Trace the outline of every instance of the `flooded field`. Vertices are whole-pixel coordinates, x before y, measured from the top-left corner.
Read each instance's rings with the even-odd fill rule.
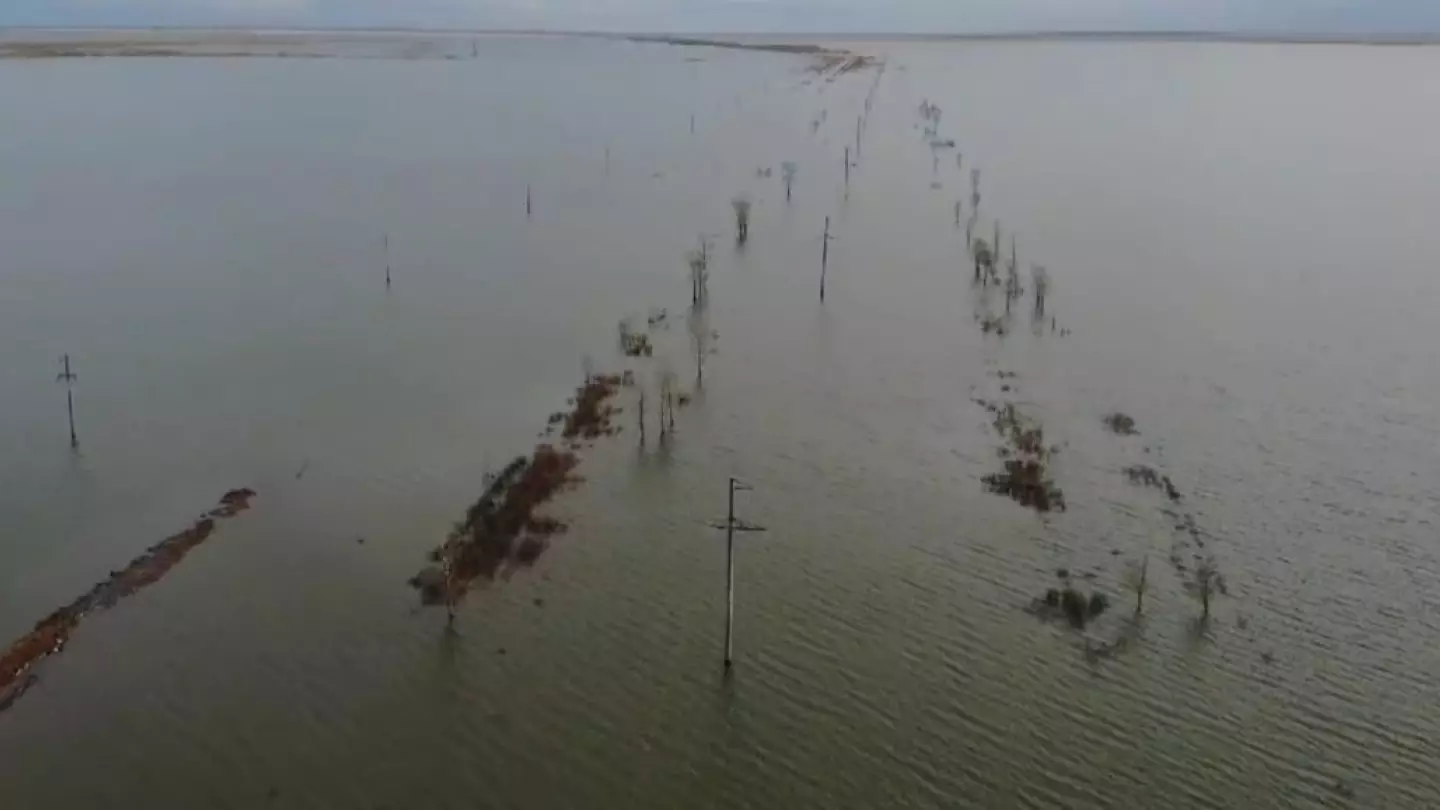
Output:
[[[39,35],[1,47],[0,104],[13,112],[0,143],[0,396],[0,805],[18,808],[928,807],[1437,807],[1440,655],[1440,411],[1440,229],[1439,50],[1328,45],[1060,42],[844,42],[758,49],[609,39],[301,34],[247,38]],[[737,535],[735,671],[722,675],[728,477],[746,481],[735,512],[768,532]],[[70,451],[60,357],[71,360],[78,451]]]

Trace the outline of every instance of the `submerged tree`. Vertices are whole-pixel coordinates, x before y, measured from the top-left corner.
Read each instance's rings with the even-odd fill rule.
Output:
[[[792,161],[785,161],[781,163],[782,179],[785,187],[786,199],[788,203],[791,199],[792,188],[798,168],[796,163]]]
[[[737,244],[744,245],[748,239],[748,227],[751,204],[749,200],[743,197],[736,197],[731,203],[734,211],[737,233]]]
[[[1209,617],[1212,598],[1216,593],[1223,593],[1225,588],[1223,579],[1213,558],[1207,556],[1200,560],[1194,569],[1190,590],[1201,603],[1202,609],[1201,621],[1207,621]]]
[[[1018,262],[1015,239],[1012,234],[1012,249],[1010,258],[1007,264],[1007,275],[1005,288],[1006,304],[1006,313],[1010,312],[1013,300],[1021,295],[1023,291],[1018,273]]]
[[[1048,272],[1044,266],[1038,265],[1032,265],[1032,283],[1035,293],[1035,311],[1037,315],[1043,315],[1045,308],[1045,300],[1050,284]]]
[[[692,304],[698,305],[708,297],[708,268],[709,246],[708,240],[702,236],[700,240],[700,249],[687,252],[687,261],[690,271],[690,278],[692,286]]]
[[[657,379],[659,391],[660,410],[659,414],[660,434],[662,440],[674,432],[674,417],[675,399],[678,386],[675,373],[667,368],[663,368],[657,372]]]
[[[705,360],[712,350],[711,346],[715,333],[710,329],[708,319],[703,309],[697,308],[692,310],[688,323],[695,357],[696,371],[696,389],[703,387],[703,372]]]
[[[623,354],[629,357],[647,357],[652,355],[653,347],[646,332],[638,331],[635,326],[633,318],[627,317],[619,322],[618,327],[619,345]],[[586,383],[588,384],[593,375],[587,364]]]
[[[1126,570],[1122,578],[1124,586],[1129,590],[1135,593],[1136,599],[1135,614],[1139,615],[1143,609],[1143,599],[1147,588],[1148,568],[1148,555],[1137,565],[1132,563]]]
[[[994,255],[989,244],[981,237],[973,240],[972,249],[975,271],[974,281],[979,282],[984,282],[992,271],[994,260]]]
[[[638,392],[638,417],[639,439],[640,446],[643,448],[646,442],[645,425],[645,391],[643,385],[637,386]]]

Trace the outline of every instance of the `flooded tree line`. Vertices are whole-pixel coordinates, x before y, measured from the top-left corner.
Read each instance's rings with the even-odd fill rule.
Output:
[[[409,580],[425,605],[446,606],[449,619],[454,621],[456,604],[476,582],[489,581],[534,563],[547,548],[550,536],[566,531],[565,522],[538,514],[539,507],[582,480],[574,471],[587,442],[622,431],[612,420],[622,410],[608,403],[622,390],[630,390],[635,409],[638,447],[643,452],[653,432],[662,444],[674,437],[677,410],[689,404],[704,385],[705,366],[719,336],[709,321],[710,277],[715,251],[711,236],[702,232],[694,249],[685,252],[683,265],[691,296],[685,324],[695,372],[693,388],[685,391],[661,346],[672,320],[666,307],[652,307],[647,316],[629,315],[617,322],[617,350],[627,368],[619,375],[594,374],[586,362],[585,382],[571,399],[571,411],[551,414],[545,437],[558,430],[563,444],[539,443],[529,456],[519,456],[487,482],[487,487],[429,556],[430,564]],[[864,104],[868,116],[884,65],[872,57],[824,48],[769,46],[663,37],[643,41],[780,51],[812,56],[808,71],[829,81],[879,65]],[[743,192],[731,198],[735,250],[743,250],[749,242],[754,206]],[[794,161],[780,163],[780,178],[787,202],[792,199],[799,168]],[[821,298],[830,237],[827,218],[822,240]],[[855,149],[858,156],[866,123],[864,115],[856,121]],[[533,214],[532,193],[527,185],[526,216]],[[772,171],[762,167],[756,177],[771,178]],[[824,121],[824,113],[815,120],[812,132]],[[845,169],[848,176],[850,153],[846,146]]]
[[[985,489],[1041,514],[1066,511],[1065,495],[1051,473],[1050,463],[1062,446],[1048,442],[1043,424],[1019,401],[1017,374],[1002,370],[993,373],[1000,396],[971,398],[991,416],[991,425],[999,441],[995,451],[1002,469],[981,477]],[[998,217],[991,220],[987,237],[980,235],[982,214],[981,168],[969,168],[969,211],[961,198],[953,199],[952,226],[962,228],[981,333],[1003,339],[1012,331],[1012,317],[1028,294],[1022,273],[1017,234],[1006,234]],[[1123,467],[1121,474],[1131,484],[1162,492],[1168,506],[1160,506],[1161,515],[1173,521],[1175,536],[1167,559],[1183,591],[1194,597],[1199,609],[1195,628],[1202,632],[1209,621],[1215,597],[1228,594],[1225,579],[1192,512],[1175,511],[1184,498],[1171,476],[1146,464]],[[1083,631],[1110,608],[1110,597],[1095,587],[1093,574],[1073,576],[1068,568],[1059,568],[1054,583],[1026,607],[1033,614]],[[1123,563],[1118,584],[1134,596],[1133,618],[1114,639],[1098,642],[1086,635],[1084,650],[1088,659],[1099,660],[1120,654],[1139,634],[1139,619],[1145,609],[1145,597],[1154,585],[1148,548]],[[1030,264],[1028,292],[1032,330],[1037,336],[1047,331],[1062,338],[1070,333],[1048,309],[1054,281],[1045,265]],[[918,107],[916,127],[931,155],[932,190],[942,188],[940,154],[957,146],[954,139],[941,136],[942,108],[925,98]],[[1140,435],[1133,417],[1114,411],[1099,420],[1104,429],[1124,439]],[[957,174],[965,171],[964,153],[956,151],[954,163]],[[992,310],[992,291],[998,293],[1004,309]],[[1125,553],[1115,548],[1113,557]]]

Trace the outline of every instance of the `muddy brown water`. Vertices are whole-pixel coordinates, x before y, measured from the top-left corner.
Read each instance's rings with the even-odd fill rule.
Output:
[[[228,522],[161,582],[83,624],[25,697],[0,716],[0,801],[6,808],[379,807],[1435,807],[1434,741],[1440,738],[1440,555],[1436,552],[1440,310],[1440,189],[1427,172],[1440,162],[1440,51],[1424,48],[1136,43],[859,43],[888,58],[846,197],[840,161],[874,77],[868,68],[827,83],[794,54],[531,37],[442,43],[387,43],[387,59],[31,59],[0,62],[6,177],[0,204],[0,638],[11,639],[241,483],[265,494],[243,520]],[[691,387],[686,252],[714,234],[708,322],[720,337],[670,443],[637,451],[633,401],[617,397],[624,432],[582,453],[583,485],[546,509],[571,525],[532,567],[466,597],[452,635],[404,583],[483,487],[483,474],[530,450],[590,359],[597,371],[670,369]],[[1021,265],[1046,264],[1056,331],[1017,315],[1003,337],[981,332],[970,267],[953,209],[970,185],[949,156],[934,162],[916,110],[926,98],[943,110],[938,133],[985,173],[979,233],[1017,233]],[[977,399],[1006,398],[1043,424],[1068,511],[1039,514],[984,490],[998,442]],[[735,676],[720,678],[724,601],[723,511],[727,475],[755,485],[738,499],[740,517],[770,529],[738,540]],[[1082,633],[1026,613],[1063,566],[1113,605]],[[1204,540],[1229,585],[1207,628],[1168,558],[1178,537]],[[646,360],[617,357],[616,322],[656,306],[675,314]],[[1150,556],[1145,619],[1134,629],[1119,581],[1126,564]],[[70,455],[57,358],[74,361],[80,454]],[[1127,481],[1124,468],[1144,464],[1171,478],[1185,500]],[[730,199],[753,200],[748,245],[735,250]],[[825,305],[817,300],[824,217],[833,221]],[[791,204],[775,171],[786,159],[799,165]],[[1117,437],[1102,420],[1121,410],[1141,433]],[[388,231],[394,284],[384,287],[383,233]],[[1085,638],[1104,646],[1119,653],[1087,661]]]

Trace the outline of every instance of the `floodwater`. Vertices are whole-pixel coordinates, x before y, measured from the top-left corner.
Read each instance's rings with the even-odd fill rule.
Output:
[[[888,57],[846,194],[841,163],[876,70],[817,80],[806,56],[596,40],[487,37],[393,59],[26,59],[1,62],[0,227],[0,637],[10,640],[238,486],[259,496],[159,584],[88,620],[0,721],[0,802],[7,808],[939,807],[1437,807],[1440,718],[1440,554],[1435,545],[1440,467],[1440,228],[1440,50],[1329,45],[867,41],[851,47]],[[716,350],[671,442],[637,449],[634,391],[621,393],[623,433],[583,452],[586,483],[548,509],[572,523],[533,568],[469,594],[452,635],[404,583],[483,487],[482,476],[527,449],[591,365],[693,382],[685,254],[703,233],[715,236],[708,316]],[[971,273],[953,202],[970,198],[969,168],[982,169],[979,233],[1017,233],[1021,267],[1048,266],[1055,331],[1020,307],[1006,336],[981,333]],[[1059,446],[1049,470],[1069,509],[1040,514],[984,490],[1000,441],[975,398],[1013,400]],[[770,530],[737,539],[736,667],[723,679],[724,540],[715,530],[731,474],[755,486],[738,497],[739,515]],[[1026,612],[1063,567],[1112,598],[1112,610],[1082,633]],[[1206,625],[1169,558],[1187,520],[1227,580]],[[617,357],[616,321],[666,306],[655,359]],[[74,361],[79,454],[69,452],[58,357]],[[1145,614],[1133,624],[1121,571],[1148,556]],[[1128,465],[1150,464],[1173,478],[1183,502],[1126,480]],[[942,107],[940,134],[958,145],[931,156],[917,111],[924,100]],[[753,199],[749,245],[734,247],[730,199]],[[1115,436],[1101,421],[1114,410],[1134,417],[1139,435]],[[823,306],[818,299],[824,217],[833,233]],[[793,201],[786,205],[778,164],[798,162]],[[1084,649],[1130,638],[1113,658]]]

